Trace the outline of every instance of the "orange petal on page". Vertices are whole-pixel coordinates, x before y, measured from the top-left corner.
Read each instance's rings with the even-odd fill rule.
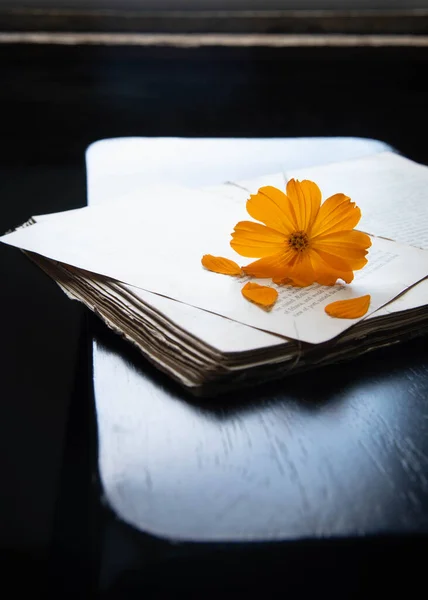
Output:
[[[337,318],[355,319],[364,316],[368,311],[371,299],[371,295],[365,295],[360,297],[347,300],[336,301],[327,305],[324,310],[329,316]]]
[[[209,270],[217,273],[235,276],[236,275],[242,275],[242,271],[240,266],[232,260],[225,258],[221,257],[217,257],[210,255],[204,255],[201,260],[202,265]]]
[[[278,297],[278,292],[274,288],[267,286],[260,285],[256,283],[248,282],[242,289],[241,291],[244,297],[249,300],[264,308],[271,308],[275,303]]]

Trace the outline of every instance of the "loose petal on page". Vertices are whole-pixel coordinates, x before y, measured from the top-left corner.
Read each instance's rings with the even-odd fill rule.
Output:
[[[239,265],[233,261],[226,258],[221,257],[217,257],[210,255],[204,255],[201,260],[203,266],[207,269],[214,272],[222,274],[231,275],[242,275],[242,271]]]
[[[274,288],[260,285],[256,283],[248,282],[242,289],[241,291],[244,297],[249,300],[253,302],[266,309],[271,308],[275,303],[278,297],[278,292]]]
[[[365,315],[369,308],[371,297],[370,295],[367,295],[347,300],[336,301],[327,305],[325,308],[325,312],[332,317],[338,318],[351,319],[359,318]]]

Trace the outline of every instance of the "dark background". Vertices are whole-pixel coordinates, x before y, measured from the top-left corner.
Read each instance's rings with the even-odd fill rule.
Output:
[[[4,232],[37,214],[85,205],[84,152],[89,143],[102,138],[120,136],[214,136],[265,137],[345,135],[376,138],[385,141],[410,158],[427,164],[428,48],[262,48],[202,48],[198,49],[0,44],[0,187],[1,193],[0,232]],[[0,441],[1,447],[0,562],[4,575],[10,577],[16,590],[25,586],[35,595],[47,585],[62,597],[84,597],[98,587],[98,572],[112,547],[101,535],[106,519],[92,475],[96,458],[96,438],[90,382],[90,362],[86,313],[62,294],[53,284],[15,249],[0,246],[2,338],[2,353]],[[348,592],[368,590],[375,570],[379,581],[395,584],[400,573],[410,586],[424,576],[419,561],[427,549],[425,537],[368,543],[364,540],[342,541],[326,550],[308,542],[291,549],[278,545],[239,550],[211,549],[208,562],[203,563],[204,550],[174,550],[151,539],[145,539],[151,586],[170,572],[171,584],[195,590],[208,589],[220,572],[223,583],[237,584],[237,568],[245,564],[251,585],[260,584],[265,590],[275,578],[280,578],[285,560],[293,565],[290,589],[309,586],[304,569],[316,562],[324,586],[348,580]],[[136,568],[127,589],[142,589],[137,566],[129,549],[134,542],[134,533],[125,528],[122,534],[128,542],[114,552]],[[424,340],[406,347],[406,353],[427,365]],[[397,360],[397,350],[390,350],[385,359]]]
[[[14,0],[0,0],[0,5],[13,8],[23,7],[36,8],[42,8],[102,9],[129,9],[146,11],[161,10],[251,10],[316,9],[320,10],[333,9],[393,9],[426,8],[428,3],[424,0],[301,0]]]

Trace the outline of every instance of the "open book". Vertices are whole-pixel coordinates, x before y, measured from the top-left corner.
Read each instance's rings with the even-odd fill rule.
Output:
[[[148,359],[194,393],[211,394],[283,376],[287,373],[350,358],[378,347],[428,332],[428,194],[428,168],[391,153],[386,152],[357,160],[272,175],[254,180],[223,183],[209,188],[189,190],[180,186],[156,186],[131,191],[127,196],[99,206],[32,218],[31,224],[3,237],[1,241],[21,248],[53,278],[70,297],[82,301],[112,328],[137,346]],[[244,301],[239,292],[242,282],[205,271],[200,265],[201,254],[210,253],[237,258],[228,246],[231,230],[236,222],[246,219],[245,204],[249,194],[266,184],[284,188],[286,179],[293,177],[317,182],[325,198],[339,191],[345,192],[361,207],[363,216],[358,228],[373,236],[368,266],[356,275],[350,286],[295,288],[281,287],[279,300],[270,314]],[[367,294],[373,297],[369,312],[364,319],[350,320],[332,319],[322,310],[327,302]]]

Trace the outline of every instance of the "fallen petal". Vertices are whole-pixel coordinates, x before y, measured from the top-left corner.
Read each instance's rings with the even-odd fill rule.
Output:
[[[236,263],[229,259],[221,257],[217,257],[210,255],[204,255],[201,260],[202,265],[207,269],[217,273],[235,276],[236,275],[240,276],[242,273],[241,267]]]
[[[241,291],[244,297],[249,300],[264,308],[271,308],[275,303],[278,297],[278,292],[274,288],[267,286],[260,285],[256,283],[248,282],[242,289]]]
[[[336,301],[327,305],[325,311],[329,316],[337,318],[355,319],[364,316],[368,311],[371,299],[371,295],[365,295],[354,299]]]

